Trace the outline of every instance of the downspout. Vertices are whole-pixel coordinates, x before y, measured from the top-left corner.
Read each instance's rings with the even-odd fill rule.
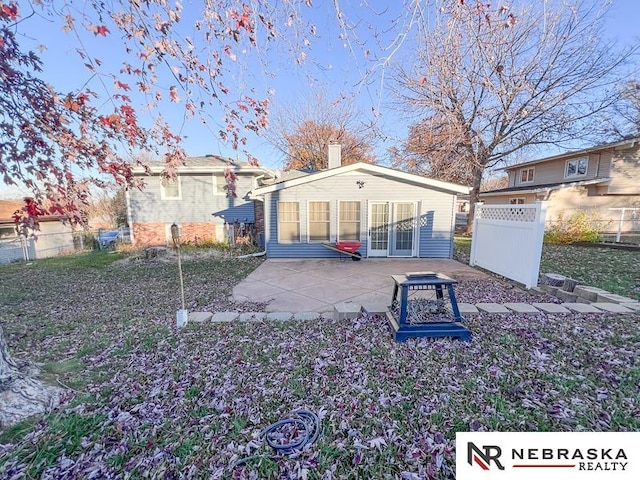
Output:
[[[256,253],[238,256],[233,258],[237,259],[244,259],[254,257],[260,257],[266,255],[266,250],[264,250],[264,251]]]
[[[130,202],[130,198],[129,189],[125,187],[125,195],[127,210],[127,220],[129,227],[129,231],[130,241],[132,245],[135,245],[134,231],[132,217]]]
[[[452,259],[454,254],[456,228],[457,210],[457,193],[452,196],[452,211],[450,231],[452,232],[450,243],[450,251],[449,258]],[[420,252],[418,252],[418,257],[420,256]],[[418,243],[418,249],[420,247]]]

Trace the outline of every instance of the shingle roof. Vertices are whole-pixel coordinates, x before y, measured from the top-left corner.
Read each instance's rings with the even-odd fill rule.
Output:
[[[285,171],[269,172],[272,176],[269,178],[264,178],[261,182],[261,186],[271,185],[306,176],[312,172],[307,172],[300,170],[288,170],[290,171]]]
[[[7,219],[11,218],[14,212],[18,210],[24,206],[24,201],[20,200],[0,200],[0,219]]]
[[[359,162],[356,163],[317,172],[312,174],[302,175],[267,185],[260,186],[251,192],[252,195],[263,195],[275,191],[296,186],[334,176],[356,171],[360,171],[374,175],[383,176],[404,182],[408,182],[451,193],[456,193],[469,194],[469,188],[464,186],[429,178],[374,164]]]
[[[607,178],[601,178],[589,180],[585,180],[565,181],[553,183],[532,185],[514,187],[510,187],[486,191],[481,191],[478,195],[493,194],[497,194],[514,192],[533,191],[549,189],[567,188],[573,186],[581,186],[607,182],[611,179]]]
[[[620,141],[603,144],[579,150],[571,151],[545,158],[534,160],[524,162],[501,168],[498,170],[509,170],[521,168],[527,166],[574,156],[587,154],[631,144],[640,142],[640,137],[633,137]]]
[[[236,166],[241,167],[250,165],[248,163],[237,160],[233,160],[233,159],[216,155],[203,155],[205,156],[187,157],[185,163],[187,167],[217,167]],[[149,162],[149,166],[164,166],[164,161],[155,161],[153,162]]]
[[[259,167],[255,167],[251,165],[246,161],[242,161],[216,155],[203,155],[205,156],[187,157],[185,160],[185,165],[178,166],[178,172],[211,171],[222,170],[227,168],[247,170],[259,171],[263,170]],[[166,165],[164,161],[154,161],[147,164],[148,168],[154,173],[161,173],[164,169]],[[133,169],[136,174],[145,173],[145,168],[138,166]]]

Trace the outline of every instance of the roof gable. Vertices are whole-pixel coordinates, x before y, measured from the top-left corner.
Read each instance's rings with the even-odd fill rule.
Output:
[[[400,182],[417,184],[422,186],[455,194],[465,194],[469,193],[469,187],[433,179],[414,174],[404,172],[394,169],[373,164],[359,162],[357,163],[321,171],[304,176],[286,180],[270,185],[257,188],[250,193],[253,195],[260,195],[298,186],[304,184],[335,176],[357,171],[379,176],[383,176]]]

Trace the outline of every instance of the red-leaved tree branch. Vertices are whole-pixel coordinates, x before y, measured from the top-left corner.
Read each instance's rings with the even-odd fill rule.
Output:
[[[103,187],[108,183],[129,187],[137,186],[131,173],[138,152],[152,152],[165,158],[165,175],[172,176],[187,157],[181,147],[185,122],[193,117],[209,127],[214,141],[227,142],[233,149],[243,149],[247,142],[246,132],[258,132],[268,126],[269,98],[252,89],[237,93],[230,78],[234,68],[247,68],[236,60],[242,49],[254,48],[280,35],[274,18],[289,18],[281,13],[292,7],[298,8],[311,2],[291,1],[274,8],[259,2],[206,2],[201,12],[187,20],[179,2],[171,3],[161,0],[145,2],[114,1],[107,4],[97,1],[79,4],[69,0],[61,6],[46,2],[35,2],[29,11],[22,12],[17,3],[0,1],[0,168],[5,184],[23,186],[33,192],[33,202],[46,214],[63,214],[72,222],[82,222],[81,206],[87,202],[92,186]],[[61,93],[46,82],[40,53],[22,47],[29,23],[38,15],[59,21],[69,36],[87,70],[87,81],[81,90]],[[89,48],[97,41],[109,41],[117,49],[110,53],[110,70]],[[167,103],[183,105],[183,121],[170,126],[160,112]],[[233,194],[233,175],[227,175],[229,194]],[[113,70],[113,58],[123,58],[118,70]],[[247,152],[247,157],[254,165],[258,161]],[[308,43],[300,42],[302,51]]]

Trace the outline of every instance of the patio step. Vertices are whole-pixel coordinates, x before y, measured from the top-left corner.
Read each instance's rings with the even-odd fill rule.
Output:
[[[612,302],[580,303],[508,303],[481,303],[476,304],[464,303],[458,303],[459,311],[463,317],[481,314],[489,315],[498,314],[565,314],[636,314],[640,313],[640,302],[616,303]],[[342,321],[356,318],[363,313],[369,315],[384,315],[388,308],[381,305],[363,304],[355,302],[342,302],[335,305],[333,312],[316,312],[312,311],[298,312],[218,312],[214,314],[207,312],[189,312],[188,323],[227,323],[236,321],[245,322],[270,320],[283,321],[301,321],[331,319]]]
[[[361,304],[355,302],[348,301],[344,302],[341,302],[334,305],[334,319],[339,321],[342,320],[346,320],[356,318],[360,315],[362,308]]]
[[[485,313],[496,314],[500,314],[511,313],[509,309],[501,304],[495,303],[477,303],[476,306],[479,310]]]
[[[610,313],[635,313],[632,309],[625,307],[617,303],[598,302],[591,305],[595,307]]]
[[[506,303],[503,305],[510,310],[516,313],[541,313],[539,309],[530,304],[517,302],[515,303]]]
[[[561,305],[553,303],[533,303],[532,305],[537,308],[544,313],[553,314],[569,314],[572,312],[566,308]]]

